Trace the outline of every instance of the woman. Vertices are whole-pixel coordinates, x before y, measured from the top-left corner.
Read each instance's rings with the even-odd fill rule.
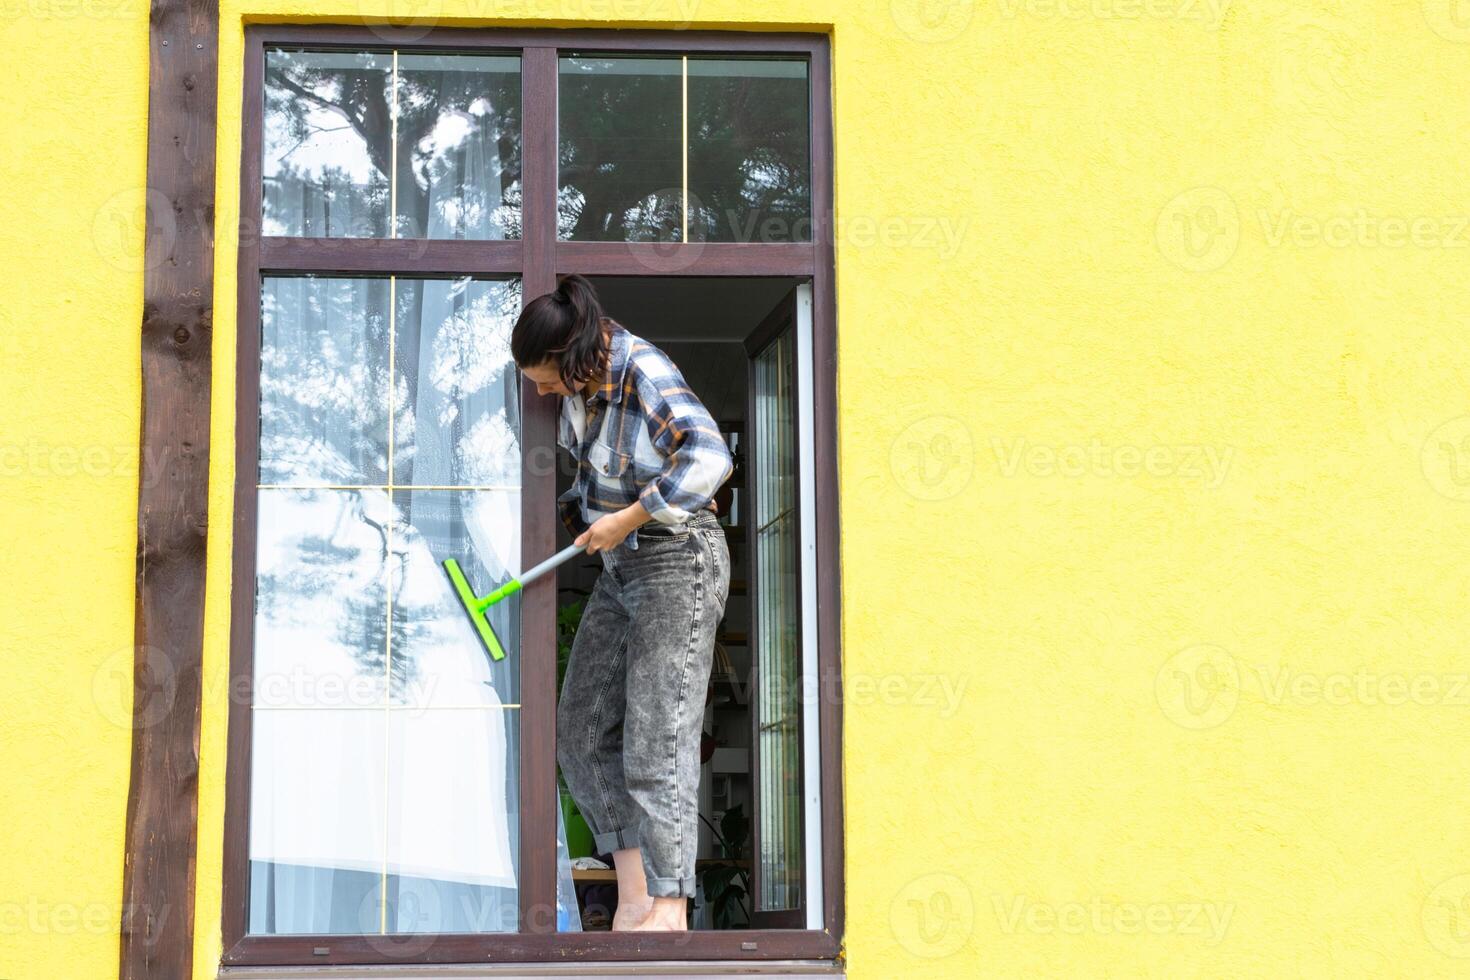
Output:
[[[728,546],[712,498],[733,471],[733,459],[717,425],[665,353],[603,314],[592,285],[573,274],[524,309],[511,335],[513,360],[540,393],[562,395],[557,442],[578,461],[574,485],[558,499],[561,516],[577,544],[602,557],[603,568],[587,602],[572,648],[557,709],[557,756],[569,789],[593,832],[599,853],[613,853],[619,896],[613,930],[680,931],[687,928],[686,901],[695,894],[694,864],[698,838],[697,796],[703,716],[717,625],[725,612],[730,570]]]

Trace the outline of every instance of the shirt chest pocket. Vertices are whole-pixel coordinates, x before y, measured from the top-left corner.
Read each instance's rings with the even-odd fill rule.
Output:
[[[619,451],[607,443],[601,435],[588,448],[587,461],[594,471],[605,477],[621,478],[627,470],[631,459],[630,454]]]

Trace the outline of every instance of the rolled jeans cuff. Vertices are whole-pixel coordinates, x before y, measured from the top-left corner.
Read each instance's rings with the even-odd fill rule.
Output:
[[[648,894],[652,897],[696,897],[695,878],[691,876],[686,878],[672,877],[650,877],[645,874]]]
[[[640,847],[640,840],[637,825],[593,834],[594,845],[598,854],[609,854],[617,850],[636,848]]]

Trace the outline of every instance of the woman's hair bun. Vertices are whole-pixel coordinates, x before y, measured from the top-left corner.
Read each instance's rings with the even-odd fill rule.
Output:
[[[568,387],[576,387],[601,370],[605,352],[602,334],[603,311],[592,283],[580,274],[568,274],[559,278],[556,288],[533,301],[523,310],[511,335],[512,358],[522,367],[541,363],[548,358],[555,358],[559,366],[559,374]]]

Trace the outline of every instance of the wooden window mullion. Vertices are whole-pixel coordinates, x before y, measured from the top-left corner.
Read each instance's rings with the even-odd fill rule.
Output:
[[[560,806],[556,776],[555,733],[556,676],[556,576],[548,575],[521,593],[522,644],[518,659],[521,671],[520,752],[520,872],[519,881],[521,933],[554,933],[557,929],[556,807]],[[553,290],[557,178],[557,53],[553,47],[527,47],[522,54],[522,197],[523,303]],[[557,400],[540,396],[534,385],[521,383],[522,510],[521,555],[542,556],[555,552],[557,520],[552,502],[556,494],[555,433]]]

